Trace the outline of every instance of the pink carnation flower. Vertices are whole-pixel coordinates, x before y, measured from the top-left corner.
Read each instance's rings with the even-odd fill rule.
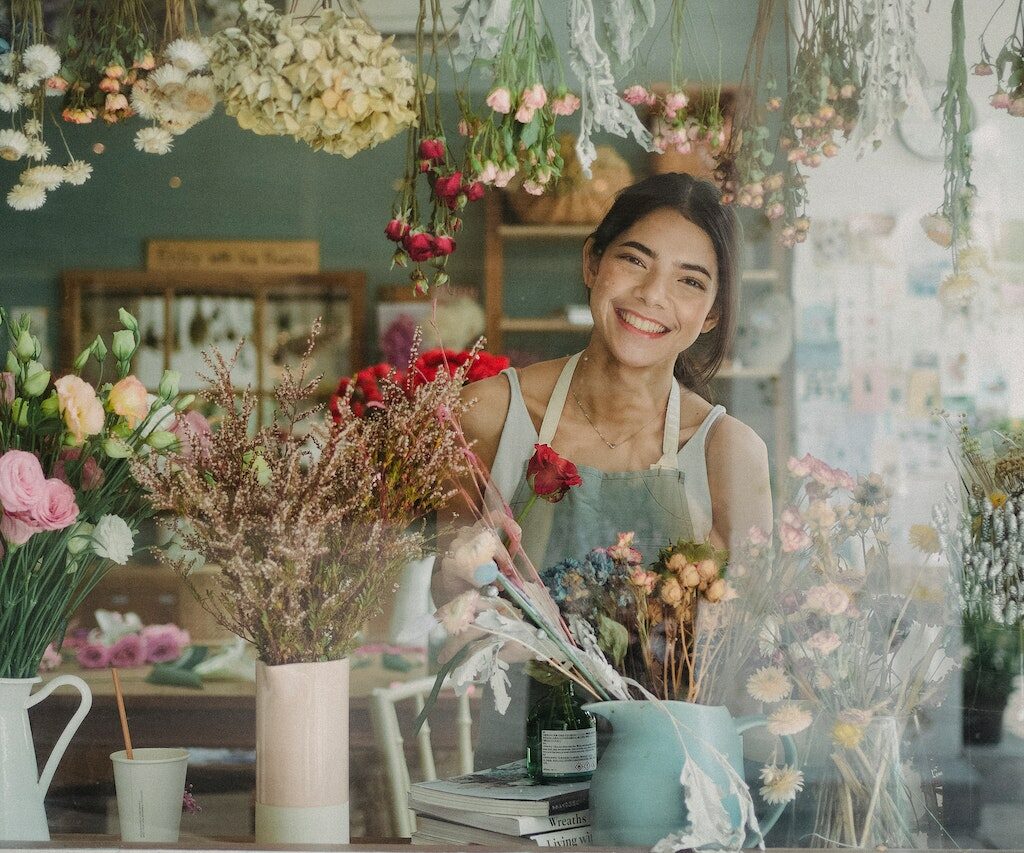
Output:
[[[110,664],[110,648],[101,643],[88,642],[80,646],[76,654],[76,658],[80,666],[86,669],[95,669],[104,668]]]
[[[138,634],[133,633],[122,636],[110,647],[109,662],[111,666],[122,668],[128,668],[141,666],[146,663],[146,641]]]

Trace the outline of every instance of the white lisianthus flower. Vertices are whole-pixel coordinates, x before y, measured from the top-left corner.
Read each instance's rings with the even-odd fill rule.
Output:
[[[209,54],[204,45],[198,41],[187,39],[177,39],[167,46],[164,53],[167,60],[174,66],[187,73],[202,70],[209,62]]]
[[[22,104],[23,99],[22,92],[15,86],[8,83],[0,84],[0,111],[9,113],[17,111]]]
[[[9,161],[15,161],[24,156],[28,148],[29,140],[27,136],[20,131],[10,129],[0,130],[0,158]]]
[[[769,732],[776,735],[791,735],[799,733],[809,727],[813,720],[811,713],[796,702],[788,702],[769,712],[767,727]]]
[[[101,517],[97,523],[93,533],[93,551],[102,558],[109,559],[120,565],[125,565],[133,552],[134,546],[134,536],[127,524],[121,517],[109,514]]]
[[[159,127],[140,128],[135,137],[135,146],[137,150],[147,153],[159,155],[164,155],[170,152],[173,146],[173,136],[169,131]]]
[[[64,179],[65,183],[76,186],[83,185],[91,176],[93,169],[90,163],[77,159],[69,162],[64,168]]]
[[[755,700],[768,703],[778,702],[788,697],[792,691],[792,683],[781,667],[772,665],[760,668],[751,675],[747,683],[747,692]]]
[[[22,183],[40,186],[47,191],[55,189],[61,185],[65,179],[64,167],[53,165],[43,165],[28,168],[22,172],[20,179]]]
[[[7,202],[10,207],[16,210],[23,211],[35,210],[41,208],[46,202],[46,190],[39,185],[18,183],[12,187],[7,196]]]
[[[55,75],[60,71],[61,61],[59,54],[50,45],[40,44],[35,44],[27,47],[22,57],[22,65],[24,69],[40,79],[51,77]]]
[[[778,805],[792,801],[803,788],[804,784],[804,777],[802,772],[790,765],[777,766],[771,765],[762,768],[760,772],[762,786],[759,790],[761,797],[770,805]]]

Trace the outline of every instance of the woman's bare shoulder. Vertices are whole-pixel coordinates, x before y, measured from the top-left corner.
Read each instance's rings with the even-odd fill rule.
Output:
[[[732,458],[738,461],[767,461],[767,448],[764,441],[751,427],[732,415],[726,414],[718,418],[709,431],[706,448],[708,457]]]

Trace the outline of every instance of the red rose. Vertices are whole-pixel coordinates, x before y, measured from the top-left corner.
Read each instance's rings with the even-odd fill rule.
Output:
[[[434,193],[438,198],[447,200],[452,199],[456,199],[461,191],[462,183],[462,172],[456,171],[450,175],[437,177],[434,184]]]
[[[418,162],[418,170],[422,173],[426,173],[430,171],[432,167],[432,161],[425,159],[420,159]]]
[[[509,366],[511,360],[506,356],[499,356],[481,350],[473,363],[467,375],[467,384],[497,375]]]
[[[456,245],[454,240],[450,237],[441,235],[434,238],[434,250],[436,256],[443,256],[450,255],[455,251]]]
[[[466,185],[461,189],[469,202],[480,200],[485,195],[485,187],[479,180],[470,184]]]
[[[440,161],[444,159],[446,150],[444,140],[433,138],[435,139],[424,139],[420,142],[419,149],[419,157],[427,160],[436,161]]]
[[[387,225],[385,229],[385,233],[388,239],[395,242],[400,242],[405,235],[409,233],[410,228],[409,224],[398,218],[393,218]]]
[[[469,353],[465,351],[459,352],[452,350],[437,348],[423,353],[417,358],[412,367],[413,383],[416,387],[433,381],[440,370],[445,369],[451,376],[469,357]]]
[[[434,239],[431,235],[424,232],[406,234],[402,239],[402,244],[404,248],[414,262],[419,262],[430,260],[435,254]]]
[[[534,456],[529,460],[527,471],[527,479],[536,495],[552,503],[560,501],[571,488],[583,484],[577,469],[572,462],[561,457],[546,444],[536,444]]]

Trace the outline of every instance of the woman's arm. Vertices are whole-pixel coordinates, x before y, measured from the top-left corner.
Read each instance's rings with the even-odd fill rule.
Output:
[[[712,502],[712,540],[717,547],[735,548],[741,543],[752,526],[757,526],[768,532],[772,530],[773,518],[767,449],[762,439],[749,427],[731,416],[724,416],[711,430],[706,450],[708,476]]]
[[[508,379],[499,375],[472,384],[463,389],[462,400],[468,407],[461,419],[462,429],[480,463],[489,471],[495,458],[510,403],[511,394]],[[448,505],[438,512],[438,531],[437,548],[438,558],[435,562],[431,588],[435,603],[439,606],[466,590],[465,581],[447,576],[442,572],[442,558],[459,526],[473,524],[478,508],[467,501],[466,496],[475,496],[477,487],[470,476],[453,487],[460,489]]]

